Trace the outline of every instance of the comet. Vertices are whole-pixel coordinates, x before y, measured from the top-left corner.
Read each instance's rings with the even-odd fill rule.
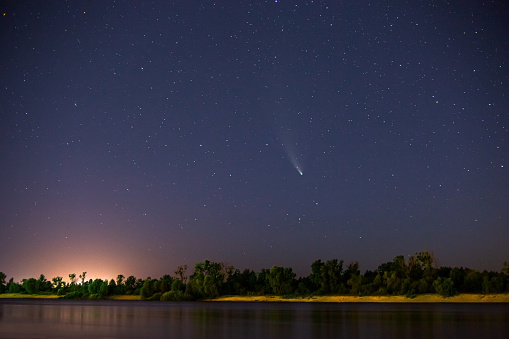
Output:
[[[304,175],[303,164],[303,160],[302,153],[297,150],[302,147],[296,142],[296,137],[295,132],[293,132],[291,128],[282,128],[282,127],[278,129],[278,139],[281,145],[285,152],[288,159],[300,175]]]
[[[294,147],[286,147],[288,158],[294,167],[302,177],[303,173],[303,169],[301,169],[301,163],[297,157],[295,155],[295,150],[292,148]]]

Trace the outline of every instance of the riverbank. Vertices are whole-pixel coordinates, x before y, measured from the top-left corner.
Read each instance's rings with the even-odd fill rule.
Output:
[[[301,297],[288,298],[279,296],[223,296],[218,298],[206,300],[206,301],[229,302],[313,302],[336,303],[509,303],[509,294],[462,294],[446,298],[436,294],[427,294],[423,295],[418,295],[412,298],[404,296],[323,296]],[[63,297],[56,295],[49,295],[9,293],[5,294],[0,294],[0,298],[46,299],[58,299]],[[107,300],[121,300],[140,301],[141,299],[139,295],[117,295],[104,298]]]
[[[31,294],[11,293],[4,294],[0,294],[0,298],[10,298],[33,299],[59,299],[64,297],[53,294]],[[126,300],[137,301],[141,300],[140,295],[115,295],[104,298],[107,300]]]
[[[51,295],[43,294],[31,294],[11,293],[6,293],[4,294],[0,294],[0,298],[12,298],[33,299],[56,299],[60,298],[60,296],[52,294]]]
[[[412,298],[408,298],[404,296],[318,296],[306,297],[286,298],[278,296],[226,296],[213,299],[210,301],[245,302],[319,302],[342,303],[509,303],[509,294],[462,294],[445,298],[437,294],[427,294],[423,295],[418,295]]]

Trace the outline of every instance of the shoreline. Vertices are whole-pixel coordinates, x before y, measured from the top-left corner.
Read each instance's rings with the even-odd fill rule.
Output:
[[[55,294],[32,294],[10,293],[6,293],[4,294],[0,294],[0,299],[60,299],[64,300],[63,296],[59,296]],[[138,295],[113,295],[100,300],[124,300],[137,301],[141,301],[141,297]],[[81,300],[80,298],[75,300]],[[83,300],[89,300],[88,298]]]
[[[509,303],[509,294],[462,294],[450,297],[443,297],[437,294],[430,294],[418,295],[412,298],[408,298],[405,296],[319,296],[297,297],[288,298],[280,296],[224,296],[212,299],[206,299],[205,302],[264,302],[268,303],[295,302],[336,303]],[[8,294],[0,294],[0,299],[61,299],[63,296],[51,295],[46,295]],[[141,301],[140,295],[117,295],[108,297],[102,300],[118,300]]]
[[[418,295],[412,298],[408,298],[405,296],[318,296],[304,297],[286,298],[279,296],[225,296],[213,299],[209,299],[209,301],[224,302],[306,302],[329,303],[509,303],[509,294],[462,294],[450,297],[443,297],[437,294],[426,294],[422,295]]]

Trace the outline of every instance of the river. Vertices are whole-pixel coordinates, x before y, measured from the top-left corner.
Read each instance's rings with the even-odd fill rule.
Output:
[[[448,338],[509,338],[509,304],[387,304],[365,303],[276,303],[188,302],[90,301],[45,300],[36,299],[0,299],[0,338],[288,338]]]

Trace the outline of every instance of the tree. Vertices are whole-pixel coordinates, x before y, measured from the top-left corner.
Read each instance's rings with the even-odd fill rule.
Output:
[[[453,296],[456,292],[452,279],[448,278],[446,278],[438,277],[433,283],[433,287],[434,287],[437,293],[444,297],[448,297]]]
[[[268,277],[270,273],[270,269],[261,269],[261,271],[257,274],[256,278],[255,289],[256,293],[262,294],[267,294],[274,293],[272,288],[270,285]]]
[[[435,259],[433,252],[425,251],[417,254],[417,258],[419,261],[424,274],[424,276],[431,276],[433,273],[433,265],[436,260]]]
[[[131,294],[135,291],[136,283],[136,278],[132,275],[127,278],[125,283],[126,293]]]
[[[215,278],[215,277],[210,275],[206,275],[204,278],[203,285],[203,291],[207,297],[211,298],[215,298],[219,296],[220,294],[220,286],[221,286]]]
[[[361,290],[362,280],[362,276],[358,275],[353,275],[347,282],[348,285],[351,286],[351,293],[352,295],[356,295],[360,294]]]
[[[30,278],[28,279],[23,279],[23,282],[22,287],[30,294],[35,294],[39,292],[39,291],[37,288],[37,280],[34,278]]]
[[[145,280],[139,278],[137,279],[136,280],[136,284],[135,282],[134,290],[133,294],[135,295],[139,295],[142,287],[144,283]],[[149,277],[148,277],[147,280],[151,278]]]
[[[69,274],[70,285],[75,285],[76,281],[76,274],[74,273],[70,273],[72,274]]]
[[[97,278],[89,283],[88,286],[88,293],[93,294],[101,294],[101,287],[103,283],[102,279]],[[107,292],[107,289],[106,290]]]
[[[324,293],[338,293],[341,288],[341,283],[343,272],[343,260],[332,259],[327,261],[321,268],[321,291]]]
[[[501,271],[504,275],[509,276],[509,263],[508,261],[504,261],[504,263],[503,267]]]
[[[58,276],[53,278],[52,279],[53,285],[56,290],[60,289],[63,283],[62,280],[63,282],[63,277]]]
[[[171,284],[171,291],[177,291],[184,292],[185,288],[185,287],[181,280],[179,279],[174,279]]]
[[[465,270],[462,266],[461,268],[456,267],[451,270],[450,275],[451,276],[449,276],[453,282],[454,285],[457,290],[462,294],[465,290],[464,284],[465,276]]]
[[[171,284],[173,279],[170,275],[166,274],[161,277],[159,283],[160,281],[159,289],[162,294],[171,290]]]
[[[125,278],[122,274],[118,275],[117,274],[116,285],[114,293],[118,295],[122,295],[126,293],[127,288],[125,284],[123,282]]]
[[[187,280],[186,272],[188,267],[187,265],[182,265],[184,266],[178,266],[174,273],[180,279],[184,285],[186,284]]]
[[[80,275],[79,276],[79,277],[82,281],[82,285],[86,284],[85,283],[86,273],[88,272],[84,272]]]
[[[398,278],[403,278],[404,275],[407,270],[406,267],[404,256],[400,255],[398,256],[396,256],[393,261],[393,272],[395,272]]]
[[[267,278],[272,289],[274,294],[282,295],[289,294],[293,292],[293,285],[294,279],[296,275],[291,268],[287,268],[275,266],[272,267],[267,276]]]
[[[322,266],[324,266],[324,263],[319,259],[318,259],[311,264],[311,273],[309,276],[309,280],[313,286],[314,290],[318,291],[320,289],[322,280],[321,277]]]
[[[5,281],[6,277],[7,277],[5,273],[1,272],[0,273],[0,293],[4,293],[6,289]]]
[[[99,294],[102,296],[107,296],[109,291],[108,286],[109,286],[108,281],[107,279],[103,281],[102,282],[99,289]]]
[[[242,273],[238,270],[234,270],[236,271],[228,277],[227,281],[228,287],[227,294],[234,294],[245,295],[256,290],[256,281],[257,277],[255,272],[248,269],[245,269]]]
[[[398,293],[400,289],[399,288],[401,280],[401,279],[397,277],[396,272],[389,272],[385,271],[384,274],[383,279],[385,287],[385,291],[389,294],[396,294]]]
[[[347,283],[349,279],[353,276],[361,275],[360,274],[359,266],[358,262],[353,262],[349,264],[348,263],[346,270],[344,271],[342,279],[344,283]]]
[[[482,283],[483,281],[481,273],[475,270],[471,270],[469,269],[466,273],[465,280],[464,278],[465,292],[468,293],[481,293],[482,291]]]
[[[117,285],[116,286],[115,280],[111,279],[108,284],[107,290],[107,294],[110,295],[111,295],[115,294]]]
[[[19,293],[22,291],[22,287],[19,283],[15,283],[14,280],[15,279],[11,277],[7,285],[7,292],[10,293]]]
[[[338,293],[342,288],[343,260],[334,259],[326,261],[324,264],[321,260],[317,260],[311,264],[311,270],[312,272],[309,277],[309,280],[312,285],[312,289],[320,294]]]
[[[49,290],[51,290],[52,285],[51,283],[47,281],[44,274],[40,274],[40,276],[38,280],[36,282],[36,287],[39,292]]]
[[[482,288],[482,292],[486,294],[495,293],[500,293],[504,292],[504,283],[502,278],[497,275],[493,274],[489,274],[488,272],[483,272],[483,277]]]
[[[144,282],[142,287],[140,291],[140,295],[142,300],[160,300],[160,297],[163,293],[159,292],[159,281],[156,279],[151,279],[149,276]]]
[[[414,256],[410,256],[408,261],[408,265],[406,271],[406,276],[412,280],[413,281],[417,281],[421,279],[423,275],[423,268],[419,259]]]
[[[222,294],[223,285],[226,281],[228,276],[233,269],[234,268],[223,263],[217,263],[206,260],[203,262],[195,264],[195,272],[189,277],[189,282],[186,286],[186,292],[195,298],[200,298],[204,297],[213,298]]]

